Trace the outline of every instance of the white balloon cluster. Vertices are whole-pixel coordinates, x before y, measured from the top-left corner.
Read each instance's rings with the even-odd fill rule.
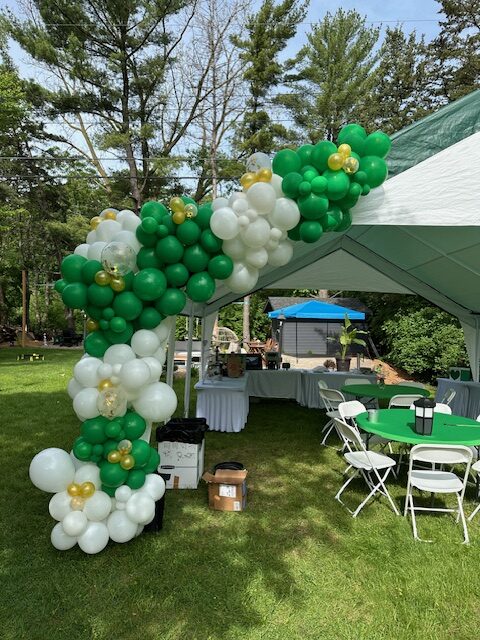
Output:
[[[133,211],[127,210],[118,211],[115,209],[110,208],[102,211],[100,215],[95,218],[93,224],[96,228],[91,230],[88,234],[85,243],[78,245],[74,251],[74,254],[79,255],[89,260],[93,260],[102,261],[102,252],[109,243],[117,243],[120,245],[126,245],[133,250],[133,261],[131,265],[133,271],[137,271],[135,263],[135,257],[142,246],[136,237],[135,230],[141,224],[141,220]]]
[[[254,287],[258,279],[260,269],[268,265],[275,267],[285,265],[291,260],[293,253],[293,244],[287,236],[287,231],[295,227],[300,219],[300,211],[295,201],[285,197],[281,189],[282,177],[272,174],[268,181],[255,182],[240,192],[234,192],[228,199],[221,197],[215,199],[212,204],[213,214],[210,220],[210,226],[213,233],[223,240],[222,250],[234,261],[234,269],[232,275],[224,282],[229,289],[236,293],[244,293]],[[256,153],[247,160],[247,171],[271,170],[271,162],[266,154]]]

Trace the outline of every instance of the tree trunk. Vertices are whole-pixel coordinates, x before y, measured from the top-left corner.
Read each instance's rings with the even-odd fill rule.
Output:
[[[250,335],[250,295],[244,297],[243,312],[243,344],[244,348],[248,351],[251,338]]]
[[[7,309],[5,301],[5,298],[3,284],[0,280],[0,325],[6,324],[7,322]]]

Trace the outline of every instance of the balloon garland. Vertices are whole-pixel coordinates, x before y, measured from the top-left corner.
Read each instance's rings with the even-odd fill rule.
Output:
[[[243,294],[255,287],[261,268],[282,266],[292,260],[294,241],[315,242],[325,233],[345,231],[352,223],[351,210],[360,198],[385,181],[388,172],[385,159],[391,144],[387,135],[379,131],[369,134],[358,124],[349,124],[340,131],[337,145],[329,141],[279,151],[271,161],[265,153],[254,153],[247,161],[247,171],[240,179],[242,190],[200,205],[186,196],[171,198],[168,208],[156,200],[144,203],[138,216],[128,210],[118,211],[111,208],[92,218],[87,240],[61,262],[61,279],[54,284],[66,307],[83,310],[88,317],[84,356],[76,364],[68,388],[75,413],[82,424],[70,454],[56,447],[43,450],[32,459],[29,476],[36,487],[53,494],[48,511],[57,522],[50,535],[56,549],[65,550],[77,545],[88,554],[99,553],[111,539],[123,543],[138,535],[155,515],[155,502],[164,495],[165,483],[155,472],[159,465],[159,454],[148,444],[152,422],[168,421],[177,407],[175,391],[159,380],[166,357],[165,349],[175,316],[182,311],[188,299],[199,304],[209,301],[219,279],[234,293]]]

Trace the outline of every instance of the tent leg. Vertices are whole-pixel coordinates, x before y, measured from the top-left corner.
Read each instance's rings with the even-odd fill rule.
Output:
[[[192,354],[193,331],[194,321],[193,316],[191,313],[188,319],[188,343],[187,350],[186,373],[185,381],[184,404],[184,417],[187,418],[189,417],[189,409],[191,390],[190,388],[191,384]]]
[[[176,322],[176,315],[173,323],[172,321],[172,327],[169,336],[168,340],[167,357],[167,364],[166,383],[173,388],[174,359],[175,351],[175,344]]]

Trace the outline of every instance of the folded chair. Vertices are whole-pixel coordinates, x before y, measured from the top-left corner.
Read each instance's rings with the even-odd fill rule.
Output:
[[[354,400],[352,401],[347,401],[339,404],[338,408],[338,412],[341,419],[348,424],[350,424],[358,428],[358,425],[355,418],[361,413],[365,413],[367,409],[360,401]],[[390,453],[393,453],[391,448],[390,441],[379,436],[360,432],[360,435],[365,445],[369,448],[378,445],[383,449],[384,447],[388,446]]]
[[[334,421],[336,430],[343,441],[345,445],[344,457],[350,468],[354,469],[354,473],[350,476],[337,493],[335,499],[345,506],[354,518],[373,496],[378,493],[386,497],[396,515],[400,515],[385,485],[385,481],[390,471],[396,464],[392,458],[380,453],[366,449],[361,437],[357,428],[348,424],[342,420],[335,417]],[[353,512],[341,500],[342,493],[352,481],[359,475],[363,477],[370,491],[367,496]]]
[[[388,408],[410,408],[413,402],[423,397],[422,395],[418,394],[410,394],[408,395],[400,394],[392,397],[389,402]]]

